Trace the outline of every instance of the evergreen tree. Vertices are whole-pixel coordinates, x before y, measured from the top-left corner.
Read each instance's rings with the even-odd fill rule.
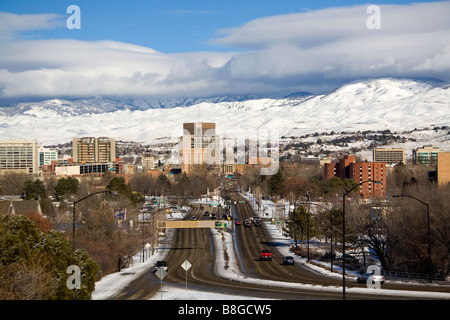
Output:
[[[305,207],[299,206],[294,210],[289,212],[289,218],[286,223],[287,229],[287,234],[294,240],[296,247],[299,240],[302,247],[303,241],[308,234],[308,226],[309,228],[309,234],[311,238],[315,231],[314,225],[315,226],[314,222],[311,218],[311,214],[307,211]]]
[[[69,178],[62,178],[58,180],[58,184],[55,187],[55,194],[54,194],[57,200],[62,200],[64,196],[69,195],[73,195],[77,193],[79,185],[79,183],[78,179],[71,177],[67,177]]]
[[[70,242],[59,232],[53,230],[46,233],[41,232],[31,220],[24,216],[1,215],[0,220],[0,299],[56,299],[60,300],[79,299],[90,299],[95,283],[98,268],[95,262],[82,250],[73,251]],[[79,266],[81,273],[81,289],[69,289],[67,285],[68,274],[66,269],[71,265]]]
[[[280,169],[275,174],[270,177],[269,182],[270,194],[275,196],[276,195],[280,195],[283,191],[285,184],[285,179]]]
[[[106,190],[111,191],[117,191],[119,195],[122,195],[131,198],[131,190],[129,186],[125,183],[125,179],[122,177],[115,177],[110,180],[110,181],[106,187]]]
[[[46,189],[43,182],[41,180],[37,179],[35,181],[29,180],[25,181],[24,185],[22,189],[22,197],[24,200],[37,199],[44,199],[46,196]]]

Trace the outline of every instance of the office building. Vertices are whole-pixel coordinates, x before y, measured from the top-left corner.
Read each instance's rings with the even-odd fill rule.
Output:
[[[182,171],[187,173],[191,172],[192,166],[197,165],[207,165],[210,167],[219,168],[219,157],[220,153],[219,146],[219,141],[216,135],[215,129],[216,129],[215,123],[195,122],[197,123],[183,123],[183,135],[181,155],[182,163]]]
[[[405,155],[404,148],[375,148],[377,149],[373,149],[373,161],[376,162],[384,162],[387,164],[393,165],[401,163],[405,163]]]
[[[154,157],[149,154],[151,153],[145,153],[143,157],[141,163],[142,165],[142,169],[146,171],[147,170],[154,169],[155,167],[155,161]]]
[[[32,140],[4,140],[0,142],[0,173],[13,172],[31,174],[39,174],[39,162],[37,142]]]
[[[57,150],[42,147],[38,149],[39,155],[39,165],[40,167],[44,165],[51,165],[52,163],[52,161],[57,161],[58,155],[58,154]]]
[[[437,154],[442,151],[441,149],[437,148],[436,148],[432,145],[426,145],[421,148],[416,148],[416,149],[412,151],[412,159],[413,165],[435,166],[436,166],[437,162]]]

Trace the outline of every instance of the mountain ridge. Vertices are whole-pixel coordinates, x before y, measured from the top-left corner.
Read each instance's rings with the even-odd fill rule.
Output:
[[[85,136],[108,136],[118,139],[148,142],[162,137],[168,137],[174,140],[182,134],[182,123],[187,122],[215,122],[219,134],[241,130],[255,134],[258,130],[277,131],[279,135],[293,135],[297,136],[308,133],[332,131],[381,130],[401,131],[419,127],[450,126],[450,85],[445,82],[419,81],[412,79],[388,78],[377,78],[351,82],[324,94],[301,93],[277,98],[266,98],[251,96],[235,96],[208,98],[174,98],[145,100],[141,98],[115,98],[93,97],[70,101],[59,99],[52,99],[36,103],[24,103],[9,107],[0,107],[0,139],[34,139],[47,143],[68,142],[74,137]]]

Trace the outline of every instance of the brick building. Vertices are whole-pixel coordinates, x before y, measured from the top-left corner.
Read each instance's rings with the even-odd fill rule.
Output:
[[[325,179],[329,179],[335,176],[342,180],[347,179],[352,179],[357,183],[362,183],[359,188],[361,198],[381,198],[386,196],[386,163],[382,162],[356,162],[356,157],[353,155],[348,155],[341,159],[336,163],[326,163],[324,166],[324,175]],[[381,184],[376,184],[372,182],[364,182],[366,181],[381,181]]]

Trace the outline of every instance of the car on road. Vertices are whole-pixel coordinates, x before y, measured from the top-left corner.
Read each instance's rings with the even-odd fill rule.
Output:
[[[251,220],[254,225],[257,226],[261,225],[261,221],[259,217],[255,216],[256,217],[252,217]]]
[[[371,276],[371,283],[374,284],[378,282],[381,284],[383,284],[385,280],[383,275],[371,273],[365,273],[357,277],[357,282],[360,283],[367,283],[368,280]]]
[[[270,260],[271,262],[272,258],[272,254],[270,250],[264,249],[260,251],[260,260]]]
[[[241,225],[241,222],[239,218],[235,218],[235,225]]]
[[[294,257],[292,256],[285,256],[283,259],[283,260],[282,264],[285,265],[294,265]]]
[[[156,260],[155,266],[157,269],[162,268],[167,272],[168,272],[168,265],[166,261],[164,260],[158,260],[157,262]]]
[[[251,227],[252,224],[250,219],[245,219],[244,224],[245,227]]]

